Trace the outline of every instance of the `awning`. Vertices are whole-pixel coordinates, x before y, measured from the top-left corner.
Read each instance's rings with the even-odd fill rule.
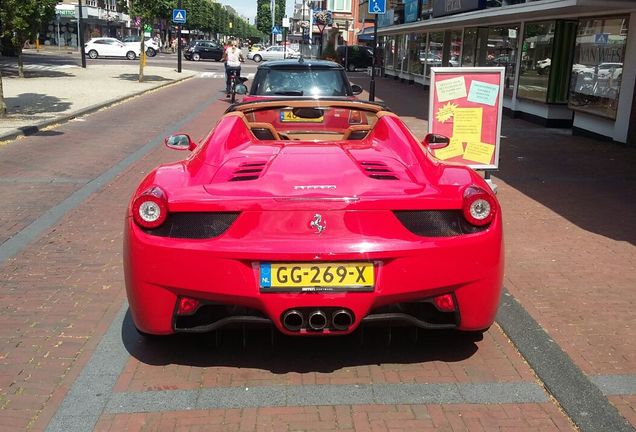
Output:
[[[365,28],[357,34],[357,39],[360,41],[364,41],[371,42],[374,40],[373,33],[373,26]]]

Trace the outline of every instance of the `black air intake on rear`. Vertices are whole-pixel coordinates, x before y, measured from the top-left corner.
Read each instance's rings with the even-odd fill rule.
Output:
[[[426,237],[447,237],[474,233],[485,230],[488,226],[477,227],[470,224],[464,219],[463,214],[461,210],[424,210],[420,211],[394,211],[394,213],[403,225],[406,228],[414,234]]]
[[[398,180],[397,176],[384,162],[378,161],[361,161],[360,164],[365,174],[371,178],[378,180]]]
[[[225,232],[234,222],[240,213],[236,212],[179,212],[169,214],[166,221],[160,226],[154,229],[145,229],[144,232],[148,234],[164,237],[194,239],[205,239],[217,237]]]
[[[244,181],[255,180],[259,178],[267,162],[265,161],[254,161],[250,162],[245,162],[240,164],[238,168],[234,171],[232,176],[228,181]]]

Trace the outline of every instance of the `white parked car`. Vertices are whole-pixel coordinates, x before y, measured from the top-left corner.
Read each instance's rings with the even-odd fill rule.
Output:
[[[542,60],[538,60],[536,63],[536,69],[538,74],[542,75],[547,74],[550,72],[551,64],[551,58],[547,58]]]
[[[281,60],[285,58],[298,58],[300,55],[300,53],[288,47],[286,49],[282,46],[272,46],[266,49],[254,52],[248,52],[248,59],[252,59],[256,62],[267,60]]]
[[[132,61],[140,55],[140,49],[139,44],[136,46],[127,45],[115,38],[105,38],[91,38],[84,46],[84,51],[91,59],[95,59],[99,57],[124,57]]]
[[[154,57],[160,50],[159,44],[152,38],[146,36],[144,44],[146,51],[146,55],[149,57]],[[139,51],[141,50],[140,41],[140,36],[128,36],[122,39],[124,44],[134,47],[138,47]]]

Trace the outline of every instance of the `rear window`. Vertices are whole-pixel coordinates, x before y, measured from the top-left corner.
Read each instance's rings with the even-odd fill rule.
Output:
[[[344,78],[344,74],[339,69],[284,69],[263,69],[258,72],[253,85],[251,94],[256,95],[285,96],[347,96],[347,83]]]

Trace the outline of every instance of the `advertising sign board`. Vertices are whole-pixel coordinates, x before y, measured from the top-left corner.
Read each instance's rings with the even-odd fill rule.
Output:
[[[497,169],[499,157],[501,124],[503,101],[504,67],[452,67],[444,68],[432,67],[431,72],[429,111],[429,133],[441,134],[450,138],[450,144],[445,148],[433,150],[435,156],[440,160],[464,164],[476,169]]]
[[[433,0],[433,17],[438,17],[475,10],[480,9],[484,9],[486,6],[486,0]]]

